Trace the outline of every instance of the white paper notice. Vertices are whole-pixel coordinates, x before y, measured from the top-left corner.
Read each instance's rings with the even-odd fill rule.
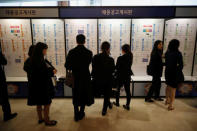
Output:
[[[2,50],[6,57],[8,62],[6,66],[5,67],[6,76],[9,77],[25,77],[26,75],[26,74],[23,70],[24,61],[28,58],[27,52],[28,54],[29,47],[32,43],[31,35],[30,20],[28,19],[1,19],[0,22],[0,39]]]
[[[111,44],[111,55],[116,61],[118,56],[119,57],[121,54],[121,46],[124,44],[129,44],[130,46],[130,33],[131,27],[130,29],[131,23],[131,19],[99,19],[99,52],[101,51],[100,48],[102,42],[107,41]]]
[[[38,42],[43,42],[47,44],[48,45],[48,49],[47,58],[57,70],[57,77],[65,76],[65,66],[64,68],[65,60],[65,49],[64,30],[64,22],[63,20],[53,19],[33,19],[32,21],[33,37],[33,41],[35,45]]]
[[[163,38],[163,34],[164,20],[162,19],[132,19],[132,30],[131,37],[132,35],[131,44],[131,50],[133,53],[133,64],[132,69],[134,73],[134,75],[138,76],[142,76],[147,75],[146,72],[146,68],[149,63],[150,57],[151,52],[155,41],[158,40],[162,40]]]
[[[92,54],[97,54],[97,20],[95,19],[65,19],[66,41],[66,52],[68,53],[69,50],[77,46],[76,40],[76,36],[79,34],[84,34],[86,38],[86,41],[85,46],[90,50],[94,53]]]
[[[184,65],[183,71],[184,75],[188,76],[192,76],[191,75],[193,60],[193,56],[195,44],[196,34],[197,24],[197,20],[195,19],[174,19],[166,21],[165,26],[165,31],[164,48],[164,52],[166,52],[169,42],[173,39],[177,39],[180,41],[180,45],[179,50],[182,52]]]

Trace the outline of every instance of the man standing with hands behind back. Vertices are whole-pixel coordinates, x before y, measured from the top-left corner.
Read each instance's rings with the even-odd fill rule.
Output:
[[[6,59],[2,53],[1,48],[0,49],[0,104],[2,105],[2,109],[4,114],[4,121],[7,121],[16,117],[17,115],[17,113],[13,113],[12,115],[11,110],[8,98],[8,94],[6,80],[5,73],[3,67],[3,66],[7,64],[7,60]],[[1,42],[0,44],[1,46]]]

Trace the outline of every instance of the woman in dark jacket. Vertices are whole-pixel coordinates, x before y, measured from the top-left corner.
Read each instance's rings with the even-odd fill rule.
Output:
[[[122,53],[123,55],[119,57],[118,57],[116,65],[116,71],[118,83],[118,88],[116,96],[116,102],[113,103],[117,106],[119,106],[119,100],[120,92],[120,88],[124,85],[125,90],[127,99],[126,105],[123,105],[124,108],[128,110],[130,110],[130,104],[131,96],[130,87],[131,75],[133,75],[133,73],[131,69],[132,64],[133,60],[133,55],[130,50],[130,46],[127,44],[126,44],[122,46]]]
[[[57,71],[46,63],[44,57],[47,53],[47,49],[48,47],[46,44],[39,42],[34,47],[32,55],[29,52],[30,57],[31,58],[27,59],[24,65],[24,69],[27,73],[28,78],[29,88],[28,105],[36,105],[37,107],[37,111],[39,119],[38,123],[46,122],[45,123],[45,125],[50,126],[56,125],[57,121],[49,119],[49,111],[50,105],[52,101],[51,86],[51,78]],[[44,104],[44,119],[43,121],[42,112],[42,107]]]
[[[184,76],[182,71],[183,67],[183,60],[182,55],[178,48],[179,48],[179,41],[175,39],[171,40],[168,46],[168,49],[166,53],[165,54],[165,62],[166,66],[165,73],[165,77],[167,86],[166,91],[166,105],[170,104],[169,105],[168,110],[174,110],[173,103],[175,99],[176,88],[184,81]]]
[[[149,64],[151,72],[152,78],[152,84],[147,95],[145,99],[145,102],[155,102],[151,99],[153,95],[153,93],[155,94],[154,98],[159,101],[163,101],[162,97],[161,99],[160,97],[161,81],[162,73],[163,69],[162,56],[162,51],[163,47],[162,45],[162,41],[158,40],[156,41],[155,41],[153,49],[151,53],[150,64]]]
[[[107,107],[112,108],[112,105],[110,101],[110,97],[112,89],[112,73],[114,72],[115,68],[114,60],[113,58],[109,56],[110,52],[110,44],[107,42],[103,42],[101,46],[102,53],[98,54],[93,57],[92,64],[92,77],[95,84],[99,89],[100,91],[104,96],[104,100],[102,114],[103,116],[106,115],[107,111]]]
[[[30,72],[31,70],[30,59],[33,53],[33,51],[35,47],[35,45],[31,45],[29,48],[28,56],[29,56],[24,63],[24,67],[23,68],[26,73],[27,73],[28,83],[29,84],[27,85],[31,85],[31,72]],[[33,96],[29,93],[32,93],[31,88],[30,86],[29,86],[28,93],[28,98],[29,96],[27,104],[29,105],[33,105],[30,103],[32,103],[31,96]],[[50,90],[51,94],[51,98],[53,98],[55,94],[54,87],[51,79],[50,83],[51,87],[50,85],[51,88],[50,89],[51,91]],[[57,71],[53,65],[46,59],[45,60],[46,64],[54,70],[55,70]]]

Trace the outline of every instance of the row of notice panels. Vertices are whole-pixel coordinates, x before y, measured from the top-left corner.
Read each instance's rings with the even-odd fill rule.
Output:
[[[194,75],[197,75],[197,54],[194,54],[196,41],[197,19],[172,19],[164,22],[164,19],[98,19],[64,19],[66,20],[58,19],[0,19],[0,37],[1,47],[8,61],[8,64],[5,69],[7,77],[25,77],[26,75],[23,69],[23,65],[26,58],[29,46],[38,42],[45,42],[49,46],[47,58],[57,68],[59,77],[65,75],[65,70],[64,66],[65,60],[65,53],[76,46],[76,34],[84,34],[86,37],[86,42],[85,46],[91,50],[94,54],[98,53],[98,48],[103,41],[109,41],[111,44],[111,56],[116,60],[121,54],[121,46],[124,44],[131,44],[131,50],[134,55],[132,70],[136,76],[141,76],[146,75],[146,65],[149,63],[150,53],[155,40],[164,40],[164,52],[165,52],[168,44],[171,39],[178,39],[180,42],[180,51],[182,52],[184,61],[184,75],[191,76],[193,61],[193,56],[195,56],[194,67]]]

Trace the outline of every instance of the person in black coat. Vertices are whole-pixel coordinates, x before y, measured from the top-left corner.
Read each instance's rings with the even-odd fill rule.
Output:
[[[85,42],[85,37],[83,34],[79,34],[78,36],[77,34],[76,40],[78,45],[74,49],[70,50],[66,58],[65,69],[66,67],[67,72],[71,70],[74,78],[74,86],[72,90],[73,97],[74,113],[74,120],[77,121],[81,120],[84,118],[85,114],[85,107],[86,105],[89,106],[93,104],[94,103],[94,99],[91,87],[91,77],[89,69],[90,64],[92,60],[92,52],[89,50],[84,46]],[[79,109],[80,107],[80,111]]]
[[[0,49],[0,103],[2,106],[2,108],[4,116],[4,121],[7,121],[16,117],[17,115],[17,113],[13,113],[12,115],[11,110],[11,109],[8,96],[8,92],[7,88],[6,79],[5,73],[3,67],[4,66],[7,64],[7,61],[5,57],[2,53],[1,48]],[[1,42],[0,44],[1,46]]]
[[[29,88],[28,105],[32,105],[30,106],[36,105],[37,107],[37,112],[39,120],[38,122],[39,124],[43,122],[45,122],[45,125],[48,126],[53,126],[57,124],[57,121],[49,119],[49,109],[52,101],[51,88],[51,78],[57,71],[53,68],[47,64],[44,57],[47,53],[48,46],[46,44],[39,42],[35,45],[32,55],[29,51],[30,58],[27,59],[24,64],[24,70],[27,72]],[[43,120],[42,113],[42,106],[44,106],[44,118]]]
[[[165,54],[165,66],[166,64],[165,73],[165,77],[167,86],[166,91],[166,105],[170,104],[169,105],[168,110],[174,110],[173,103],[175,99],[176,88],[184,81],[184,76],[182,71],[183,69],[183,60],[182,55],[178,48],[179,48],[179,41],[175,39],[171,40],[168,46],[168,49],[166,53]]]
[[[131,69],[132,64],[133,60],[133,55],[130,50],[130,46],[127,44],[126,44],[122,46],[122,51],[123,55],[118,57],[116,65],[116,72],[118,83],[118,87],[116,95],[116,102],[113,103],[117,106],[120,106],[119,102],[120,92],[120,88],[124,85],[125,90],[127,99],[126,105],[123,105],[124,108],[128,110],[130,110],[130,104],[131,96],[130,87],[131,75],[133,75],[133,73]]]
[[[159,101],[163,101],[162,97],[161,99],[160,97],[161,81],[162,73],[163,69],[162,54],[162,47],[163,49],[162,41],[158,40],[156,41],[155,41],[153,49],[151,53],[151,56],[149,65],[151,70],[152,80],[152,84],[147,95],[145,99],[146,102],[153,102],[153,100],[151,99],[153,95],[153,93],[155,94],[154,99]]]
[[[104,100],[102,114],[103,116],[106,115],[107,111],[107,107],[112,108],[112,105],[110,101],[110,97],[112,89],[112,73],[114,72],[115,68],[114,60],[113,58],[109,56],[110,52],[110,44],[107,42],[103,42],[101,46],[102,53],[98,54],[93,57],[92,64],[92,77],[95,82],[95,85],[99,88],[101,92],[104,96]]]
[[[29,48],[28,56],[29,54],[29,56],[24,63],[24,67],[23,68],[26,73],[27,73],[28,83],[29,88],[28,89],[28,100],[27,104],[30,105],[32,105],[33,100],[31,99],[32,95],[31,93],[33,92],[31,90],[33,89],[30,87],[31,83],[31,70],[30,70],[31,68],[30,59],[33,53],[33,51],[35,47],[35,45],[31,45]],[[51,91],[50,91],[51,93],[51,98],[53,98],[55,94],[55,93],[52,81],[51,79],[50,83],[51,87],[50,85],[51,89],[50,87]],[[56,70],[57,71],[53,65],[45,58],[45,61],[47,65],[48,66],[52,68],[52,70]]]

